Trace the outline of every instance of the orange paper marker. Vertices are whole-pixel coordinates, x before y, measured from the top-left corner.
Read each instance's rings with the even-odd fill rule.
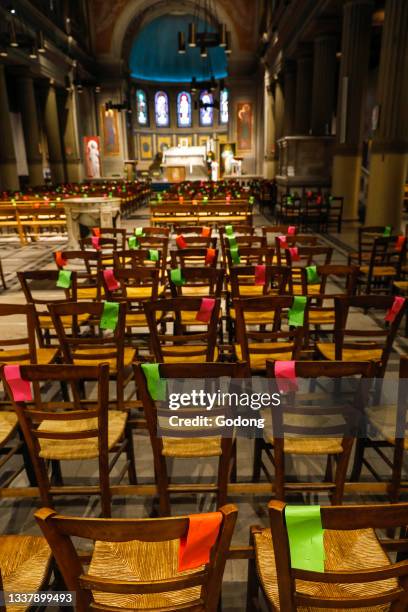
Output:
[[[180,539],[178,572],[199,568],[201,566],[209,563],[211,550],[215,543],[218,537],[222,520],[222,515],[220,512],[206,513],[189,516],[189,527],[186,535]]]
[[[58,267],[63,267],[67,265],[68,261],[63,255],[64,254],[60,251],[57,251],[55,254],[55,260]]]
[[[216,256],[216,250],[212,248],[208,248],[207,251],[206,255],[205,260],[206,265],[210,265],[213,264]]]
[[[211,228],[209,227],[203,227],[202,229],[201,236],[204,237],[210,237],[211,233]]]

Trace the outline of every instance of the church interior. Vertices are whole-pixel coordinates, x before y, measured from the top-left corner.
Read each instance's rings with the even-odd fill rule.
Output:
[[[330,611],[405,612],[408,606],[408,1],[399,0],[0,0],[0,612],[67,610],[143,610],[147,612]]]

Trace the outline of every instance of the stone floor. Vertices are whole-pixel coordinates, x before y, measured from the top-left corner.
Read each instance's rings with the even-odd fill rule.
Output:
[[[22,248],[16,240],[0,239],[1,256],[9,290],[0,293],[0,303],[23,303],[24,299],[19,290],[16,274],[17,270],[40,269],[54,269],[52,252],[64,247],[65,237],[60,236],[55,239],[33,243]],[[0,499],[0,533],[39,533],[32,514],[36,507],[36,499]],[[267,506],[268,496],[248,496],[230,500],[238,505],[239,511],[238,523],[234,535],[234,544],[248,544],[249,526],[255,524],[268,525]],[[232,561],[227,564],[223,596],[224,610],[231,611],[244,610],[247,565],[245,561]],[[170,469],[175,481],[187,477],[200,482],[213,479],[216,473],[216,465],[212,460],[196,461],[173,461]],[[152,512],[156,501],[150,498],[127,497],[114,499],[113,516],[118,517],[148,517]],[[153,476],[152,456],[148,436],[138,434],[135,438],[138,482],[152,482]],[[57,500],[56,507],[61,512],[82,516],[91,516],[100,512],[97,499],[66,498]],[[321,237],[335,248],[334,262],[345,263],[348,250],[356,246],[356,227],[345,229],[342,234]],[[214,498],[210,495],[200,495],[195,497],[185,497],[174,504],[174,514],[181,514],[214,510]],[[290,472],[301,480],[323,474],[321,461],[307,458],[295,458],[288,466]],[[63,474],[67,483],[79,477],[90,483],[96,474],[96,464],[92,460],[63,465]],[[244,481],[250,480],[253,458],[253,441],[240,439],[238,454],[238,479]],[[408,340],[400,335],[396,341],[386,376],[391,381],[397,377],[399,355],[407,352]],[[141,209],[133,218],[124,222],[123,226],[131,228],[148,222],[148,209]],[[323,494],[312,498],[293,495],[291,501],[297,503],[327,503],[327,497]],[[0,333],[3,338],[13,334],[19,325],[17,319],[13,326],[0,322]],[[365,498],[347,496],[346,503],[376,500],[372,495]],[[256,214],[255,225],[271,223],[264,215]],[[13,485],[23,487],[28,484],[22,475]],[[383,465],[379,468],[383,476],[388,475]],[[371,477],[364,471],[363,478],[367,480]],[[361,319],[361,325],[366,325],[367,318]],[[372,318],[370,325],[375,326],[377,322]]]

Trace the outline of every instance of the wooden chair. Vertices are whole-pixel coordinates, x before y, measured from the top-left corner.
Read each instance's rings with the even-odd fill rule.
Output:
[[[406,256],[406,238],[401,246],[398,245],[399,236],[392,236],[390,237],[381,237],[374,240],[370,258],[366,265],[360,265],[360,284],[365,286],[365,293],[368,295],[376,293],[381,293],[390,294],[393,281],[397,280],[401,273],[401,268]]]
[[[204,233],[209,235],[205,237],[212,237],[213,231],[213,227],[208,226],[207,231],[204,225],[195,226],[190,226],[174,225],[174,231],[176,235],[193,235],[199,237],[203,237]]]
[[[76,593],[76,611],[126,609],[173,611],[217,612],[225,566],[237,516],[237,509],[231,505],[220,508],[222,520],[216,541],[212,548],[209,563],[196,569],[179,572],[179,553],[180,541],[185,539],[190,527],[190,517],[186,516],[162,519],[108,519],[64,517],[47,508],[37,511],[35,517],[52,550],[67,589]],[[88,572],[86,573],[80,554],[75,550],[75,537],[90,540],[94,543]]]
[[[275,246],[276,242],[276,235],[287,235],[288,233],[289,226],[286,224],[284,225],[262,226],[262,235],[267,238],[267,244],[270,245]],[[297,231],[298,227],[299,226],[295,225]]]
[[[128,412],[116,409],[109,410],[109,365],[105,363],[97,366],[54,365],[50,366],[20,366],[20,372],[22,379],[31,383],[36,391],[34,402],[14,401],[13,392],[4,374],[4,367],[1,367],[1,375],[6,389],[15,409],[29,452],[37,480],[42,504],[52,507],[52,499],[54,495],[97,494],[101,496],[102,516],[111,516],[110,472],[122,453],[126,453],[126,461],[119,475],[119,482],[127,471],[131,483],[135,485],[136,479],[133,445],[133,441],[127,426]],[[53,486],[48,473],[48,463],[54,461],[88,460],[97,458],[99,484],[95,486],[75,487]],[[70,386],[73,396],[72,401],[62,400],[56,391],[51,400],[47,400],[47,389],[44,383],[53,384],[62,382]],[[85,381],[92,381],[92,386],[96,385],[96,393],[79,400],[79,385]],[[109,463],[109,453],[115,454]]]
[[[34,593],[47,590],[52,567],[52,552],[44,537],[28,535],[14,535],[2,534],[0,538],[0,593]],[[0,612],[18,610],[22,612],[29,610],[38,610],[39,606],[33,606],[28,603],[14,604],[3,605],[0,599]]]
[[[81,250],[85,251],[89,250],[94,251],[98,251],[100,255],[100,264],[102,268],[108,267],[113,265],[114,252],[119,248],[121,248],[123,236],[117,237],[99,237],[99,247],[96,249],[93,242],[94,237],[84,238],[80,240],[80,246]]]
[[[402,355],[400,361],[397,400],[395,405],[382,402],[367,407],[365,427],[358,438],[352,475],[353,481],[359,481],[363,465],[377,481],[381,480],[378,470],[369,460],[365,451],[369,448],[374,450],[377,458],[382,460],[391,472],[391,480],[388,491],[389,498],[392,503],[398,502],[402,488],[406,489],[407,485],[402,482],[403,459],[408,446],[408,437],[407,433],[408,423],[407,417],[408,403],[407,383],[408,375],[408,359],[407,355]],[[383,449],[392,448],[392,458]]]
[[[186,297],[213,297],[220,298],[223,286],[225,271],[222,269],[216,269],[212,267],[188,267],[184,268],[178,268],[184,281],[182,285],[173,283],[171,276],[171,269],[167,270],[171,293],[173,298]]]
[[[291,507],[279,500],[271,500],[269,506],[270,529],[251,527],[251,539],[255,548],[255,559],[250,561],[247,611],[257,609],[258,584],[264,594],[269,611],[293,612],[306,609],[311,612],[329,609],[343,610],[347,609],[382,610],[401,612],[408,607],[408,590],[407,585],[408,561],[392,562],[385,551],[408,550],[408,540],[396,541],[379,539],[375,531],[405,526],[408,512],[408,504],[390,505],[365,505],[325,506],[320,509],[325,557],[324,573],[292,567],[287,523],[284,512]]]
[[[230,290],[232,298],[249,297],[272,295],[280,295],[284,293],[288,284],[290,271],[288,267],[283,266],[265,265],[264,269],[265,273],[265,284],[255,284],[257,267],[253,265],[245,266],[241,266],[232,267],[230,271]]]
[[[296,235],[276,236],[275,242],[277,261],[280,265],[289,265],[286,259],[286,251],[291,248],[298,248],[315,247],[319,246],[317,236],[309,235],[298,234]]]
[[[117,394],[116,399],[119,410],[125,407],[125,388],[132,379],[131,366],[137,352],[133,347],[125,346],[126,303],[119,303],[118,316],[116,328],[109,333],[104,335],[101,323],[104,311],[104,302],[82,302],[80,303],[50,304],[49,308],[57,335],[59,339],[64,361],[66,364],[97,366],[103,363],[109,363],[109,375],[116,383]],[[89,327],[88,333],[84,334],[78,321],[79,317],[84,314],[88,316],[85,326]],[[65,317],[70,317],[72,321],[72,333],[67,334],[67,328],[63,323]]]
[[[226,249],[226,253],[227,269],[230,271],[233,267],[241,265],[259,265],[263,264],[271,266],[277,262],[275,255],[276,251],[275,247],[266,246],[268,247],[252,247],[240,246],[238,251],[239,259],[239,263],[236,263],[229,248]]]
[[[311,199],[307,198],[302,204],[302,209],[301,224],[306,230],[310,229],[320,233],[327,233],[327,228],[329,212],[328,203],[320,196]]]
[[[137,241],[138,245],[137,249],[148,252],[149,254],[152,249],[158,251],[161,255],[160,259],[162,275],[162,278],[165,279],[166,275],[166,267],[169,262],[168,258],[169,242],[169,238],[165,236],[149,235],[144,236],[137,236]],[[150,261],[150,257],[148,256],[146,261]]]
[[[59,271],[49,270],[37,270],[33,271],[28,271],[16,272],[27,303],[35,305],[35,326],[38,342],[40,347],[47,347],[55,344],[56,337],[53,323],[47,308],[49,303],[54,302],[61,303],[77,301],[77,274],[75,271],[71,272],[71,286],[68,288],[59,288],[57,285],[59,275]],[[49,292],[52,286],[55,297],[50,297]],[[85,315],[80,321],[81,323],[87,320]],[[45,298],[44,296],[44,290],[48,290]],[[65,323],[69,325],[70,321],[68,318]]]
[[[330,231],[330,228],[334,226],[336,232],[340,234],[342,230],[342,226],[344,203],[344,198],[337,196],[328,196],[328,206],[327,227],[327,231]]]
[[[91,229],[94,236],[99,236],[102,238],[110,238],[116,240],[116,248],[121,248],[119,249],[125,250],[126,246],[126,229],[122,228],[110,227],[96,227]]]
[[[186,333],[184,321],[197,316],[202,304],[202,298],[186,297],[158,300],[154,302],[146,302],[144,306],[149,328],[152,353],[157,363],[177,363],[186,362],[190,364],[216,361],[217,357],[216,350],[216,342],[220,311],[220,299],[216,297],[208,324],[202,323],[207,329]],[[173,325],[173,334],[168,333],[168,325]]]
[[[283,500],[288,492],[319,492],[328,491],[333,504],[341,504],[342,500],[347,470],[353,445],[368,398],[369,386],[363,379],[369,379],[373,372],[372,364],[367,362],[357,363],[331,362],[323,365],[321,361],[296,361],[295,366],[296,377],[313,380],[314,387],[317,381],[322,392],[303,390],[299,380],[299,391],[290,391],[286,394],[280,394],[281,404],[265,415],[267,425],[264,430],[264,437],[256,440],[253,479],[258,482],[262,470],[266,474],[269,481],[273,482],[275,497]],[[311,482],[299,484],[286,480],[286,458],[289,454],[308,457],[327,456],[326,472],[323,482]],[[267,376],[272,380],[274,392],[279,392],[279,380],[276,382],[275,362],[267,361]],[[274,479],[270,474],[262,458],[263,450],[274,465]],[[352,377],[359,377],[354,388],[342,390],[346,386],[351,387]],[[333,381],[326,379],[344,380],[343,387]]]
[[[237,343],[235,347],[236,358],[249,364],[250,369],[253,373],[264,372],[266,368],[266,363],[268,359],[283,360],[299,359],[303,337],[303,328],[282,330],[282,320],[286,318],[287,312],[293,305],[293,296],[262,296],[256,297],[233,299],[233,306],[235,310]],[[271,330],[266,330],[265,320],[272,321]],[[253,320],[258,316],[258,329],[254,330]],[[307,308],[306,308],[304,325],[307,325]]]
[[[186,249],[170,250],[170,263],[172,268],[182,267],[183,269],[189,267],[202,267],[206,266],[216,268],[217,266],[219,253],[218,249],[214,249],[215,253],[212,253],[211,262],[208,258],[209,252],[208,248],[188,248]]]
[[[193,235],[187,235],[182,237],[185,245],[180,247],[177,243],[177,247],[181,250],[196,248],[210,249],[209,248],[215,249],[217,246],[217,238],[209,236],[205,237]],[[176,236],[176,238],[180,236]]]
[[[236,468],[236,442],[231,432],[225,433],[223,428],[214,424],[210,427],[194,427],[191,431],[193,436],[176,437],[165,434],[171,426],[167,425],[169,415],[167,407],[163,409],[151,397],[142,365],[136,363],[134,367],[137,387],[143,404],[152,447],[161,515],[170,515],[170,493],[205,492],[212,492],[217,494],[217,507],[227,502],[227,488],[230,476]],[[246,364],[211,363],[199,364],[198,363],[159,364],[159,376],[164,379],[197,379],[201,389],[205,379],[217,380],[222,377],[232,378],[243,378],[247,371]],[[194,485],[188,484],[172,485],[169,478],[166,459],[170,458],[189,459],[208,458],[219,456],[217,483]],[[187,408],[177,411],[177,415],[188,418],[198,414],[197,409]],[[215,419],[218,414],[226,414],[226,408],[214,407],[210,415]]]
[[[246,247],[251,248],[267,248],[266,238],[264,236],[246,235],[235,235],[234,240],[240,254],[242,248]],[[227,263],[227,251],[230,250],[232,242],[229,239],[228,235],[225,235],[222,240],[221,244],[222,246],[223,261],[224,267]]]
[[[368,263],[371,257],[372,250],[375,239],[384,236],[385,226],[364,226],[358,228],[358,249],[349,253],[348,260],[348,265],[364,265]],[[392,227],[389,228],[392,232]]]
[[[392,308],[394,301],[394,296],[361,296],[335,297],[335,324],[334,343],[318,342],[316,347],[322,358],[331,361],[375,361],[376,365],[374,377],[383,378],[385,373],[392,346],[403,316],[407,307],[407,303],[403,306],[390,324],[384,322],[381,326],[369,320],[368,313],[373,310],[384,315]],[[362,323],[361,319],[356,323],[357,327],[350,327],[350,309],[358,309],[366,315],[367,324]],[[356,315],[354,311],[352,320],[356,320]]]
[[[72,251],[64,251],[55,253],[56,266],[59,270],[66,269],[76,272],[77,280],[77,301],[83,300],[88,301],[92,300],[99,301],[101,297],[101,289],[99,281],[100,276],[100,272],[102,268],[101,255],[99,251],[74,250]]]
[[[4,290],[8,289],[7,288],[7,286],[3,269],[2,262],[0,259],[0,279]]]

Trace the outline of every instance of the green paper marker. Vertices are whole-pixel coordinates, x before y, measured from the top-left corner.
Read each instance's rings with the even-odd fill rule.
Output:
[[[309,284],[317,284],[321,282],[321,279],[317,272],[317,267],[315,266],[308,266],[307,268],[306,266],[307,282]]]
[[[130,238],[129,236],[128,243],[129,249],[134,250],[138,248],[139,246],[136,236],[131,236]]]
[[[154,401],[164,401],[166,397],[166,380],[160,377],[159,364],[151,364],[145,363],[141,366],[146,379],[149,393],[151,397]]]
[[[103,302],[103,311],[102,316],[100,322],[100,329],[108,329],[114,331],[117,327],[119,312],[119,303],[113,302]]]
[[[321,520],[320,506],[285,506],[285,519],[287,528],[291,559],[291,567],[298,569],[309,570],[324,573],[324,563],[325,557],[323,537],[323,530]]]
[[[145,235],[143,231],[143,228],[141,227],[139,227],[135,229],[135,236],[142,237],[146,236]]]
[[[227,240],[228,238],[230,248],[238,248],[237,243],[237,241],[235,235],[227,235]]]
[[[232,225],[227,225],[226,227],[225,225],[225,229],[227,236],[233,236],[234,234]]]
[[[59,272],[59,273],[56,285],[57,287],[67,289],[71,287],[71,278],[72,272],[68,270],[62,269]]]
[[[159,251],[154,249],[149,249],[149,260],[152,261],[156,262],[159,261]]]
[[[237,246],[234,246],[230,248],[230,250],[232,261],[235,264],[240,264],[240,258],[239,251]]]
[[[185,284],[185,280],[183,276],[182,275],[182,270],[179,268],[175,269],[170,270],[170,277],[172,282],[177,286],[182,286]]]
[[[290,326],[297,327],[303,327],[304,323],[305,310],[307,302],[307,297],[303,296],[295,296],[293,302],[292,306],[288,313],[288,322]]]
[[[384,228],[383,237],[390,237],[392,232],[392,226],[388,225]]]

